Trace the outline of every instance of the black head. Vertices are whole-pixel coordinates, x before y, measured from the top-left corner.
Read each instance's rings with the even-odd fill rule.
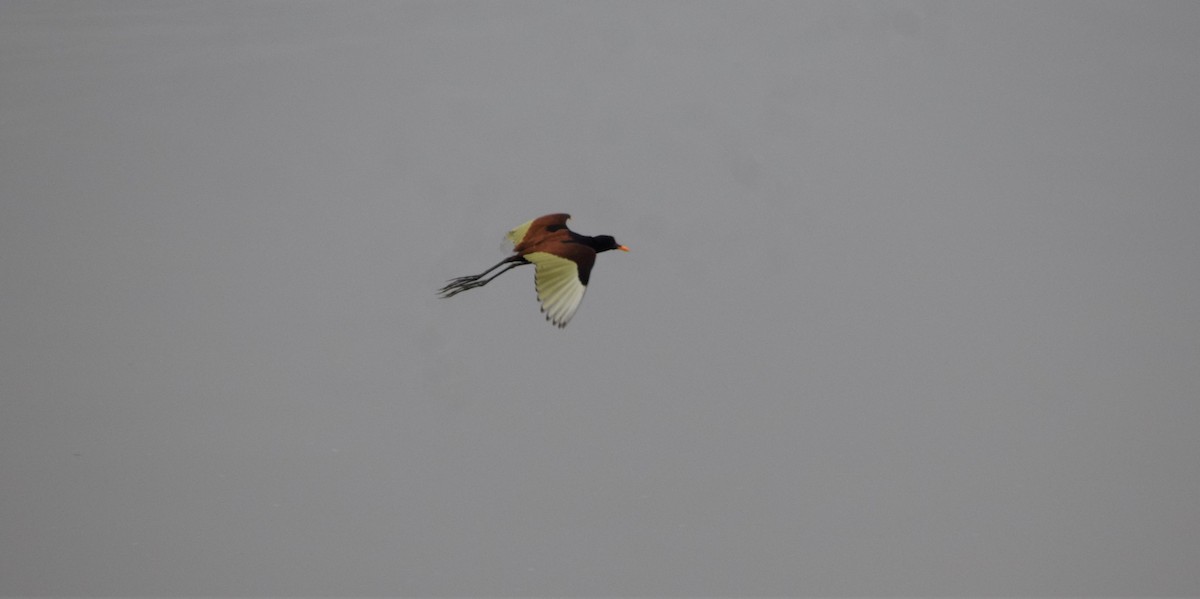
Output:
[[[614,237],[607,235],[601,235],[592,238],[592,242],[591,245],[596,252],[602,252],[610,250],[620,250],[628,252],[628,248],[617,243]]]

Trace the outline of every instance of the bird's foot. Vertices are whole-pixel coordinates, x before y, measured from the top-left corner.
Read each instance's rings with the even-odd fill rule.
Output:
[[[481,281],[481,275],[473,275],[475,276],[460,277],[452,280],[438,292],[442,298],[448,298],[464,291],[485,285],[489,281]]]

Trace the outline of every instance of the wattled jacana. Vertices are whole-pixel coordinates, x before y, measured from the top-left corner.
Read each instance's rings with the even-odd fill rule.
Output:
[[[483,286],[513,268],[526,264],[535,264],[535,286],[542,311],[550,322],[560,328],[565,327],[576,311],[583,298],[597,253],[615,249],[629,251],[627,247],[617,244],[612,236],[604,235],[593,237],[577,234],[567,228],[568,214],[559,213],[542,216],[525,223],[507,233],[506,237],[513,245],[514,254],[480,274],[452,279],[439,292],[441,297],[448,298],[467,290]],[[502,266],[507,266],[487,279],[482,277]]]

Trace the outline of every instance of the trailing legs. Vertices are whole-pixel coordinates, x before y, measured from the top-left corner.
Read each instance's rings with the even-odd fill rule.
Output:
[[[477,275],[459,277],[451,280],[438,292],[441,297],[448,298],[467,290],[483,286],[513,268],[529,263],[517,254],[505,259],[481,273]],[[508,266],[485,280],[483,277],[494,270],[504,265]]]

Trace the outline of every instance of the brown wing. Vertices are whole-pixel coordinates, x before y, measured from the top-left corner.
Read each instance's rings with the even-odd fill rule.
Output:
[[[522,256],[528,261],[536,265],[535,284],[541,308],[550,322],[559,327],[565,327],[577,310],[586,292],[586,284],[595,260],[595,252],[592,248],[576,243],[567,243],[557,240],[548,240]]]
[[[508,232],[506,237],[514,246],[514,251],[521,253],[559,231],[567,230],[566,222],[570,219],[570,214],[560,213],[542,216],[525,223]]]
[[[580,283],[586,286],[589,280],[591,271],[595,262],[597,254],[591,247],[572,241],[567,233],[548,235],[539,242],[528,247],[528,252],[545,252],[576,263]]]

